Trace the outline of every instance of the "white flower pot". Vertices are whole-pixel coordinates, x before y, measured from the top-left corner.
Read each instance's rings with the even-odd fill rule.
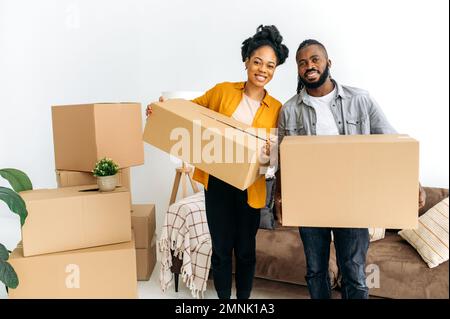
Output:
[[[99,190],[103,192],[113,191],[116,188],[117,184],[117,175],[112,175],[110,176],[98,176],[97,179],[97,183],[99,187]]]

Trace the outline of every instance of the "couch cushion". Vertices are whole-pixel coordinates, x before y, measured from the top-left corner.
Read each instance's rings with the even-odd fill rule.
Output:
[[[449,259],[449,199],[447,198],[437,204],[419,218],[419,225],[418,229],[407,229],[403,230],[398,233],[401,237],[408,241],[417,251],[430,268],[433,268],[446,261]]]
[[[367,259],[367,267],[375,266],[379,268],[379,288],[369,286],[370,290],[370,295],[389,298],[449,298],[449,263],[448,261],[435,268],[431,269],[426,265],[416,251],[403,239],[399,235],[391,233],[386,233],[385,239],[371,243],[369,249]],[[368,274],[368,282],[370,286],[371,277],[376,274]]]
[[[299,232],[297,227],[278,227],[274,230],[270,230],[260,229],[257,234],[256,239],[256,268],[255,277],[297,284],[306,285],[306,263],[303,245],[300,239]],[[335,256],[334,247],[331,243],[330,252],[330,258],[329,269],[331,285],[334,287],[336,282],[338,271]]]
[[[384,238],[385,238],[385,228],[369,228],[369,234],[370,242],[372,242],[380,240]]]

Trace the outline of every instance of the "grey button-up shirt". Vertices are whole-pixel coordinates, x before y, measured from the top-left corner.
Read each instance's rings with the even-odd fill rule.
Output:
[[[340,85],[333,80],[337,90],[331,106],[331,110],[340,134],[341,135],[372,134],[396,134],[395,130],[388,121],[381,109],[374,99],[364,90],[347,86]],[[280,112],[278,126],[278,143],[280,143],[285,135],[316,135],[316,126],[317,120],[316,113],[313,107],[305,103],[303,98],[307,92],[304,88],[300,93],[294,96],[284,104]]]

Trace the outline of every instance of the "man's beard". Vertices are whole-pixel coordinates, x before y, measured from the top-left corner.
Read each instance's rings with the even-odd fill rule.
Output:
[[[329,68],[327,65],[326,68],[317,81],[313,82],[309,82],[301,76],[299,76],[300,79],[303,85],[308,89],[314,89],[318,88],[324,84],[329,76]]]

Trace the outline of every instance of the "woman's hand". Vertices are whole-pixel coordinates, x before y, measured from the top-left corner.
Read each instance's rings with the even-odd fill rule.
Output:
[[[264,151],[266,156],[270,156],[271,146],[270,139],[267,139],[266,142],[264,149]]]
[[[266,138],[265,144],[261,147],[259,155],[260,157],[260,162],[264,165],[277,166],[278,160],[278,142],[276,138]]]
[[[266,165],[270,164],[270,158],[271,148],[272,146],[269,139],[266,139],[266,140],[265,144],[260,146],[259,160],[262,165]]]
[[[147,104],[146,113],[146,117],[149,117],[152,113],[153,111],[150,103],[148,106]]]
[[[148,117],[152,114],[153,110],[152,109],[151,104],[153,104],[153,102],[149,104],[148,103],[146,110],[146,117]],[[164,102],[167,100],[162,96],[159,97],[159,102]]]

